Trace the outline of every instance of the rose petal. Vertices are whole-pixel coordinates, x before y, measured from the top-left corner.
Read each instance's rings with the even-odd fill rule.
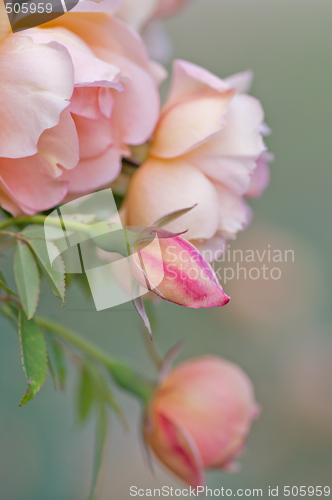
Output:
[[[208,239],[215,235],[219,221],[219,205],[217,193],[209,180],[198,170],[185,161],[179,159],[168,161],[150,159],[138,169],[131,182],[126,199],[127,215],[127,224],[133,226],[147,226],[157,219],[168,213],[198,204],[195,208],[180,218],[167,225],[167,229],[174,232],[179,232],[189,229],[186,238],[191,239],[199,238]]]
[[[11,158],[16,158],[33,155],[37,152],[37,142],[43,131],[55,126],[59,122],[60,114],[68,105],[73,89],[73,69],[71,60],[67,50],[62,46],[55,42],[47,44],[35,44],[30,38],[14,35],[7,38],[0,46],[0,64],[1,68],[0,83],[1,90],[0,99],[0,156]]]
[[[197,148],[185,158],[193,165],[199,169],[212,180],[222,184],[238,195],[242,195],[247,193],[249,186],[252,174],[256,167],[256,163],[254,159],[243,157],[245,158],[233,157],[225,157],[218,154],[218,151],[215,151],[214,144],[210,143]]]
[[[218,229],[222,234],[226,238],[234,239],[237,232],[243,230],[250,222],[252,215],[251,209],[244,201],[242,197],[233,193],[221,184],[215,184],[215,188],[218,194],[219,200],[219,212],[220,220]]]
[[[209,143],[209,151],[214,151],[214,154],[222,156],[251,157],[255,159],[266,149],[260,131],[260,127],[264,120],[264,113],[261,105],[259,101],[251,96],[243,94],[237,94],[229,105],[227,113],[225,117],[226,125],[221,132],[214,137]]]
[[[68,192],[77,193],[89,192],[100,188],[113,181],[118,175],[121,169],[121,151],[112,146],[98,156],[81,160],[78,164],[76,168],[70,171],[65,171],[60,179],[67,181],[68,185]]]
[[[35,29],[29,30],[29,35],[35,43],[48,43],[52,41],[58,42],[67,49],[71,57],[74,67],[74,78],[75,86],[97,86],[113,88],[121,91],[123,86],[119,83],[120,69],[113,65],[101,60],[95,56],[93,52],[83,40],[73,33],[66,29],[59,27],[55,29]]]
[[[227,92],[232,87],[207,70],[195,64],[182,60],[175,60],[173,63],[172,79],[168,96],[164,106],[163,111],[185,99],[192,97],[197,94],[214,95],[217,93]]]
[[[205,485],[205,480],[203,472],[203,466],[201,458],[195,444],[189,434],[183,429],[181,429],[176,425],[166,416],[160,413],[156,413],[154,422],[150,422],[152,427],[150,431],[148,422],[145,426],[145,437],[159,459],[178,477],[186,483],[192,485],[194,488]]]
[[[258,159],[256,163],[256,167],[253,172],[248,190],[246,193],[246,197],[251,198],[256,198],[260,196],[265,190],[269,184],[270,180],[270,172],[269,163],[273,161],[274,157],[271,153],[263,152]]]
[[[78,136],[75,124],[73,118],[68,110],[64,110],[61,115],[59,124],[51,129],[46,130],[41,136],[38,145],[38,154],[43,156],[54,168],[58,165],[68,170],[74,169],[79,161],[79,147]]]
[[[190,151],[209,139],[222,130],[224,125],[222,118],[226,113],[230,102],[235,92],[231,90],[218,95],[208,96],[204,95],[200,96],[195,96],[166,109],[162,114],[155,130],[153,141],[151,147],[151,155],[161,158],[173,158],[184,154]]]
[[[108,150],[113,143],[113,135],[111,121],[104,117],[94,120],[75,115],[73,115],[79,139],[80,155],[81,160],[98,156]]]
[[[222,467],[228,464],[241,448],[251,426],[253,409],[256,405],[254,398],[253,386],[247,376],[238,366],[214,356],[206,356],[202,358],[197,358],[180,365],[170,372],[165,382],[160,389],[160,395],[155,403],[155,411],[164,415],[180,428],[184,427],[194,440],[202,458],[205,468],[214,467]]]
[[[122,73],[126,73],[126,77],[121,82],[125,90],[116,97],[112,114],[112,119],[116,125],[123,142],[133,145],[138,145],[147,141],[155,128],[159,115],[159,111],[160,97],[153,77],[144,69],[127,58],[112,54],[100,50],[99,52],[105,60],[111,60],[122,69]]]
[[[60,165],[66,169],[73,169],[77,164],[79,158],[78,149],[78,139],[75,125],[69,113],[66,109],[61,115],[59,124],[43,133],[38,143],[38,154],[29,157],[17,159],[0,158],[0,177],[7,195],[26,213],[33,214],[50,208],[61,202],[67,192],[66,183],[60,178],[61,173]],[[7,199],[5,207],[10,206]]]
[[[145,246],[143,242],[134,246],[137,265],[137,271],[133,268],[134,277],[143,287],[146,282],[144,276],[148,280],[149,288],[162,298],[176,304],[195,309],[199,308],[220,307],[225,305],[229,302],[229,298],[224,292],[212,268],[203,258],[195,247],[189,242],[180,237],[173,237],[166,239],[159,239],[157,247]],[[163,277],[159,272],[163,267]],[[143,277],[139,271],[143,271]]]
[[[225,82],[232,87],[236,88],[236,90],[240,93],[248,93],[251,87],[253,78],[253,72],[250,70],[248,70],[243,72],[237,73],[231,76],[224,79],[224,83]]]

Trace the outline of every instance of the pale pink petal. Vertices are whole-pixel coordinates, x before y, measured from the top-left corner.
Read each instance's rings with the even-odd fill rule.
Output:
[[[173,422],[165,415],[156,411],[152,422],[146,422],[145,427],[145,437],[149,443],[156,455],[168,469],[172,471],[180,479],[194,488],[205,485],[205,481],[202,460],[195,444],[185,427],[181,428]]]
[[[172,77],[171,85],[167,99],[163,109],[165,110],[174,104],[180,101],[201,93],[214,95],[216,92],[219,93],[225,92],[232,87],[207,70],[192,63],[182,60],[175,60],[173,64]]]
[[[81,160],[98,156],[108,150],[113,143],[112,125],[110,121],[104,117],[96,120],[93,120],[75,115],[73,117],[79,138],[80,156]]]
[[[156,406],[159,412],[164,414],[176,425],[180,428],[184,426],[195,442],[203,462],[205,468],[220,467],[228,464],[243,446],[253,420],[252,415],[253,409],[256,405],[252,383],[241,369],[232,363],[214,356],[207,356],[203,358],[193,359],[175,368],[167,378],[164,387],[162,386]]]
[[[80,38],[66,29],[59,27],[55,29],[35,29],[29,30],[29,35],[35,43],[48,43],[52,41],[58,42],[66,48],[71,56],[74,67],[74,80],[75,86],[110,87],[121,91],[123,86],[119,83],[120,69],[115,66],[97,58],[87,44]],[[91,4],[94,2],[86,2]]]
[[[24,212],[21,207],[17,204],[14,198],[10,192],[4,184],[0,181],[0,206],[5,210],[12,214],[14,217],[18,217],[20,215],[24,214]],[[1,158],[0,160],[0,165],[1,163]]]
[[[224,123],[223,118],[234,94],[231,90],[220,94],[196,96],[192,99],[189,98],[184,101],[167,108],[162,114],[155,131],[153,140],[150,151],[152,155],[161,158],[173,158],[187,153],[212,137],[223,129]]]
[[[110,148],[98,156],[81,160],[75,169],[63,172],[61,179],[66,181],[68,184],[68,191],[74,193],[80,193],[93,191],[100,188],[113,181],[118,175],[121,169],[121,152],[116,148],[111,146]]]
[[[112,89],[103,87],[75,87],[73,95],[70,103],[69,110],[75,114],[86,118],[95,119],[105,117],[110,118],[113,110],[115,99]]]
[[[149,69],[149,60],[146,48],[139,34],[120,20],[102,13],[97,13],[92,15],[81,13],[70,13],[70,16],[63,16],[49,23],[48,26],[61,26],[71,31],[81,38],[97,55],[98,49],[103,48],[108,52],[116,54],[130,59],[147,70]]]
[[[149,72],[150,74],[153,78],[157,86],[159,87],[159,85],[165,81],[168,75],[167,71],[166,70],[162,65],[157,62],[153,60],[149,62]]]
[[[242,197],[235,194],[221,184],[216,183],[214,186],[218,194],[219,202],[219,214],[220,220],[218,229],[226,239],[234,239],[238,231],[242,230],[250,223],[251,217],[251,209],[244,201]]]
[[[69,110],[74,114],[87,118],[96,120],[102,116],[99,99],[99,87],[76,87],[74,90],[73,95],[70,102]]]
[[[219,220],[219,205],[217,193],[211,182],[197,169],[185,161],[180,159],[165,161],[150,159],[138,169],[131,182],[126,199],[127,224],[133,226],[146,226],[168,213],[198,204],[194,209],[168,225],[167,229],[177,233],[188,229],[185,238],[190,239],[207,239],[213,237],[217,231]]]
[[[230,103],[225,117],[226,125],[220,133],[212,139],[210,146],[214,149],[215,153],[224,156],[248,157],[252,156],[255,160],[266,148],[263,142],[260,127],[264,120],[264,113],[260,102],[256,99],[250,96],[243,94],[237,94]]]
[[[0,156],[15,158],[32,155],[37,152],[37,142],[43,131],[55,126],[59,121],[60,114],[68,105],[73,89],[73,69],[71,60],[67,50],[55,41],[48,44],[35,44],[30,38],[13,35],[4,40],[0,47],[0,64],[1,68],[0,81]]]
[[[270,180],[270,172],[269,163],[273,161],[274,157],[271,153],[263,152],[258,159],[256,163],[257,164],[255,169],[253,172],[248,190],[245,195],[249,198],[256,198],[260,196],[265,190],[269,184]]]
[[[75,168],[79,160],[78,139],[75,125],[68,110],[64,110],[61,115],[59,124],[51,129],[46,130],[41,136],[38,145],[38,154],[29,157],[17,159],[0,158],[0,176],[3,184],[1,188],[7,195],[7,199],[2,206],[11,208],[12,214],[14,212],[9,202],[13,199],[23,212],[31,214],[48,209],[61,202],[67,192],[67,186],[61,177],[62,171],[60,167],[70,170]]]
[[[252,174],[256,167],[255,159],[243,157],[226,157],[219,155],[218,148],[214,147],[217,141],[209,141],[209,143],[205,144],[191,152],[185,157],[188,161],[198,168],[213,181],[221,183],[227,187],[236,194],[241,195],[247,193]]]
[[[42,134],[38,143],[38,153],[43,156],[55,169],[58,165],[68,170],[75,168],[79,160],[79,145],[78,136],[75,124],[69,110],[64,110],[61,115],[59,124],[51,129],[47,130]]]
[[[41,154],[37,154],[29,157],[16,159],[0,158],[0,179],[3,184],[22,211],[28,214],[33,214],[53,207],[62,201],[67,192],[66,183],[59,180],[60,169],[53,168],[47,160]]]
[[[111,118],[115,100],[111,89],[109,88],[101,87],[99,90],[98,98],[99,106],[101,112],[103,116],[107,118]]]
[[[233,75],[224,79],[224,81],[232,87],[236,88],[236,90],[240,93],[248,93],[251,87],[253,78],[253,72],[250,70],[246,70],[248,71],[241,72]]]
[[[159,108],[160,102],[159,93],[154,80],[148,72],[133,62],[126,58],[102,51],[105,61],[109,57],[120,67],[126,76],[121,82],[124,88],[124,92],[120,93],[116,98],[112,114],[112,119],[116,124],[117,132],[121,137],[123,142],[132,145],[138,145],[147,141],[150,137],[156,125],[159,115]]]

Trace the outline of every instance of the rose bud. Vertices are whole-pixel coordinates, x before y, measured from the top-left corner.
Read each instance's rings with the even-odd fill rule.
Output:
[[[211,266],[191,243],[178,236],[165,238],[165,230],[158,229],[154,240],[140,241],[133,246],[134,254],[131,259],[132,263],[131,268],[134,279],[139,285],[144,286],[165,300],[191,308],[224,306],[230,301],[229,297],[224,293],[215,273]]]
[[[233,461],[243,449],[252,421],[257,417],[259,412],[251,382],[245,373],[237,366],[221,358],[214,356],[206,356],[183,363],[168,373],[152,397],[144,422],[143,431],[145,441],[162,463],[180,479],[194,488],[205,485],[204,470],[208,468],[230,470],[235,467]]]

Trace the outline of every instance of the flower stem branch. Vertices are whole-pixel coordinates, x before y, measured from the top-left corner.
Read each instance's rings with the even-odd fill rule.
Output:
[[[147,381],[131,367],[125,363],[111,357],[99,348],[70,329],[55,321],[39,316],[34,316],[35,320],[41,328],[53,332],[69,343],[93,358],[105,366],[109,371],[115,381],[120,387],[137,396],[146,404],[147,404],[154,390],[154,384]]]

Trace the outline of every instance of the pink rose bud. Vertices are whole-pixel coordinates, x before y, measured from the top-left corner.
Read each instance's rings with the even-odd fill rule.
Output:
[[[242,451],[252,422],[258,415],[259,411],[251,382],[245,373],[237,366],[221,358],[214,356],[206,356],[182,363],[168,374],[158,388],[151,401],[144,423],[143,430],[145,441],[159,459],[180,479],[194,488],[205,485],[204,470],[208,468],[230,470],[234,469],[233,461]]]
[[[165,300],[191,308],[224,306],[230,301],[229,297],[224,293],[215,273],[211,266],[191,243],[178,236],[165,238],[162,230],[158,230],[158,239],[152,244],[142,241],[134,246],[135,256],[132,268],[134,278],[140,285],[145,286]]]

